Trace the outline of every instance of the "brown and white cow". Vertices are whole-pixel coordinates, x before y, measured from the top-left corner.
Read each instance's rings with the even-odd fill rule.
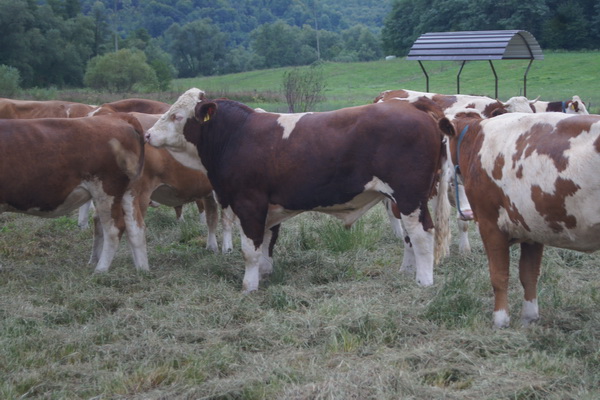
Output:
[[[574,95],[571,100],[561,101],[555,101],[551,102],[545,101],[536,101],[532,103],[535,113],[544,112],[561,112],[569,114],[573,114],[590,115],[584,103],[579,96]]]
[[[280,223],[304,211],[318,211],[335,215],[349,226],[374,205],[387,197],[394,201],[403,224],[414,245],[417,264],[416,280],[421,285],[433,284],[434,244],[434,230],[439,244],[441,232],[446,232],[448,206],[447,200],[439,203],[435,230],[427,205],[430,193],[436,184],[437,172],[445,158],[445,146],[436,121],[428,114],[405,102],[389,102],[318,113],[280,114],[256,111],[240,103],[224,99],[209,101],[199,89],[193,88],[184,93],[177,101],[146,134],[147,142],[155,146],[165,147],[181,162],[193,168],[205,170],[222,206],[231,208],[240,221],[242,232],[242,248],[246,264],[243,288],[246,293],[258,289],[260,278],[272,271],[271,249]]]
[[[154,100],[138,98],[127,98],[129,99],[118,100],[113,102],[105,103],[91,111],[88,115],[99,115],[117,112],[134,112],[148,114],[162,114],[170,109],[170,104]]]
[[[45,101],[40,101],[20,100],[5,98],[0,98],[0,119],[24,119],[47,118],[71,118],[84,117],[97,107],[80,103],[55,100]]]
[[[506,105],[500,101],[486,96],[479,96],[458,94],[450,95],[416,91],[405,89],[389,90],[380,93],[374,100],[375,103],[387,101],[393,99],[398,99],[413,102],[424,97],[430,99],[443,109],[445,113],[453,113],[457,110],[465,108],[472,108],[478,110],[487,118],[488,118],[508,112],[532,112],[527,99],[523,101],[515,100],[510,104],[512,110],[508,110]]]
[[[143,171],[140,176],[132,185],[138,196],[141,212],[145,216],[149,204],[154,202],[175,208],[177,219],[181,219],[182,205],[194,202],[201,213],[204,212],[208,230],[207,249],[217,252],[218,248],[216,236],[218,220],[218,207],[213,194],[213,190],[206,174],[198,170],[188,168],[175,160],[167,150],[146,145],[144,167]],[[230,215],[223,213],[222,223],[223,227],[223,235],[222,252],[232,251],[232,230],[233,222]],[[133,112],[128,114],[138,119],[145,133],[163,114],[149,114]],[[91,202],[80,208],[79,215],[79,226],[85,229],[87,222]]]
[[[540,101],[539,96],[533,100],[529,100],[523,96],[517,96],[510,98],[507,102],[503,103],[509,112],[516,111],[517,107],[519,112],[532,112],[536,113],[549,112],[561,112],[569,114],[577,114],[588,115],[589,113],[584,103],[579,96],[575,95],[571,100],[563,101],[555,101],[551,102],[547,101]],[[521,109],[521,105],[526,101],[530,106],[531,111]]]
[[[509,246],[519,244],[521,248],[519,267],[520,279],[525,291],[521,317],[524,326],[539,319],[537,286],[544,245],[588,252],[600,249],[600,174],[600,116],[557,113],[529,114],[518,113],[502,115],[491,119],[484,119],[474,111],[465,110],[454,117],[451,124],[446,120],[440,120],[440,127],[449,135],[453,162],[459,166],[463,182],[477,221],[488,259],[495,300],[493,321],[496,328],[509,326],[508,288],[509,266]]]
[[[94,245],[90,262],[96,263],[95,272],[107,271],[117,250],[120,238],[126,230],[136,269],[148,270],[145,236],[145,226],[138,204],[137,194],[131,185],[142,171],[144,156],[143,130],[136,119],[126,114],[118,114],[104,117],[0,120],[0,212],[14,212],[45,217],[58,217],[66,214],[92,199],[96,205]]]

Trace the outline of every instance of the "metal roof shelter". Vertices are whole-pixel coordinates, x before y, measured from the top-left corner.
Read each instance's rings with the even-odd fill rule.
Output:
[[[466,61],[488,60],[495,78],[495,87],[496,99],[498,95],[498,78],[492,60],[530,60],[524,75],[524,93],[526,97],[526,86],[527,76],[533,60],[543,60],[543,54],[541,48],[532,34],[523,30],[496,30],[492,31],[431,32],[421,35],[414,43],[407,56],[407,60],[417,60],[426,78],[427,91],[429,91],[429,77],[421,61],[462,61],[457,77],[457,93],[460,93],[460,75]]]

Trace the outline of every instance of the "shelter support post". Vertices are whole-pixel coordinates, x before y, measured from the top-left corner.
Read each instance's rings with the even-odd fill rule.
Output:
[[[426,92],[429,92],[429,77],[421,61],[419,59],[419,64],[426,78]]]
[[[463,60],[461,66],[457,75],[457,94],[460,94],[460,76],[462,72],[464,66],[466,62],[466,61]]]
[[[533,62],[533,59],[531,59],[526,69],[524,76],[524,92],[523,94],[526,98],[527,94],[527,76],[531,66]]]
[[[495,98],[498,99],[498,77],[496,73],[495,69],[491,60],[488,60],[495,78]]]

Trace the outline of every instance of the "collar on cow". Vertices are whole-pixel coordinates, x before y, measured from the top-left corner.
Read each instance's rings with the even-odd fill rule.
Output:
[[[458,176],[460,173],[460,169],[458,164],[460,157],[460,148],[462,141],[468,130],[469,126],[470,125],[466,125],[460,133],[457,145],[457,163],[454,169],[454,182],[455,190],[456,206],[462,219],[465,220],[467,219],[463,214],[460,207],[459,191],[458,184]]]
[[[562,112],[565,113],[566,113],[566,110],[567,106],[565,101],[562,101]]]

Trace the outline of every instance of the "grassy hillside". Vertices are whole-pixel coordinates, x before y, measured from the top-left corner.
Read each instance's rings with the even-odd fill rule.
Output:
[[[327,84],[326,101],[319,105],[319,110],[327,110],[370,102],[383,90],[404,88],[425,91],[425,78],[417,62],[399,58],[389,61],[380,61],[364,63],[324,63],[324,72]],[[587,103],[591,103],[591,112],[599,113],[600,109],[600,89],[599,76],[600,52],[562,53],[546,52],[544,60],[534,61],[528,74],[527,95],[532,99],[540,95],[542,100],[552,101],[565,100],[577,94]],[[223,93],[234,99],[237,93],[253,94],[259,99],[261,93],[280,94],[284,68],[220,76],[174,81],[175,92],[182,92],[194,86],[212,93]],[[489,62],[480,61],[466,63],[461,75],[461,94],[479,94],[495,97],[494,78]],[[517,95],[523,95],[523,77],[529,61],[494,61],[494,66],[499,79],[499,99],[504,100]],[[458,62],[431,62],[423,62],[430,77],[430,91],[449,94],[456,93],[456,78],[460,66]],[[258,106],[275,111],[285,111],[285,106],[270,101],[247,101],[250,106]]]

